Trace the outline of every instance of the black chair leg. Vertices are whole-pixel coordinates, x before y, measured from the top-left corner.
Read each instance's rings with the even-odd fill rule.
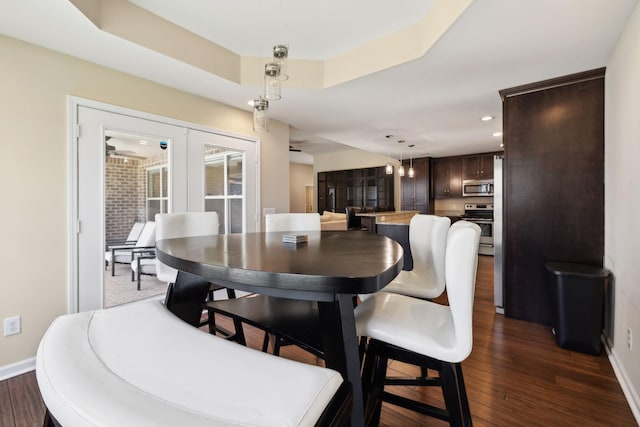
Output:
[[[46,409],[45,417],[44,418],[43,423],[43,427],[61,427],[61,426],[58,422],[52,415],[48,409]]]
[[[367,337],[363,336],[361,336],[359,342],[359,353],[361,365],[362,367],[364,363],[364,358],[366,353],[367,347],[367,341],[368,341]]]
[[[464,426],[470,426],[472,425],[470,409],[467,395],[466,388],[463,377],[461,363],[455,364],[456,376],[462,410],[463,422]]]
[[[451,426],[472,426],[470,415],[467,419],[462,412],[465,405],[459,385],[463,379],[458,377],[458,372],[462,373],[457,369],[456,364],[452,363],[442,362],[440,374],[441,375],[442,387],[445,405],[449,414]],[[465,399],[466,401],[466,391],[462,390]],[[465,404],[468,406],[468,402]]]
[[[268,353],[268,346],[270,341],[270,337],[268,332],[265,332],[263,340],[262,348],[262,352]]]
[[[365,424],[369,426],[375,426],[379,425],[382,403],[382,398],[384,391],[384,386],[388,359],[379,355],[378,346],[378,342],[371,340],[368,345],[367,352],[364,358],[364,365],[362,373],[363,389],[363,396],[365,407]]]

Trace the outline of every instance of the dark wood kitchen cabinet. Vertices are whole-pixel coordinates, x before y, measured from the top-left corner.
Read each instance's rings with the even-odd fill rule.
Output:
[[[553,293],[545,263],[551,261],[576,263],[602,267],[604,251],[604,86],[605,68],[499,91],[503,102],[504,166],[504,224],[503,231],[505,316],[548,325],[553,325],[552,305]],[[567,304],[580,304],[576,300]]]
[[[433,213],[433,199],[430,189],[430,157],[424,157],[411,160],[403,160],[402,164],[405,169],[405,176],[401,178],[401,210],[416,210],[423,214]],[[408,170],[412,163],[414,171],[414,178],[408,177]]]
[[[494,157],[493,153],[464,156],[462,159],[462,180],[475,179],[493,179]]]
[[[382,208],[386,210],[394,210],[394,194],[393,175],[386,175],[384,166],[377,167],[323,172],[319,172],[317,177],[318,187],[318,202],[317,207],[320,214],[326,210],[344,214],[347,206]]]
[[[435,199],[458,198],[462,198],[462,162],[461,157],[447,157],[432,159],[432,188]]]

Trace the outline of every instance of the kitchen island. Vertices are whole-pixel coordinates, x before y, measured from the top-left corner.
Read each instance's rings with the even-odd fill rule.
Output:
[[[361,217],[362,227],[373,233],[377,233],[377,224],[401,224],[408,225],[413,216],[419,213],[419,211],[385,211],[383,212],[376,212],[356,213],[356,216]]]

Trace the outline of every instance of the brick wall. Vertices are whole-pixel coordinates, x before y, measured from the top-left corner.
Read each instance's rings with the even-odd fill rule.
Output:
[[[127,237],[134,222],[146,222],[146,168],[167,164],[168,153],[164,152],[160,155],[150,158],[139,160],[129,158],[125,163],[125,158],[107,157],[105,164],[105,230],[106,240],[122,240]]]
[[[105,165],[105,218],[106,240],[124,240],[128,235],[134,222],[143,221],[145,217],[139,215],[138,201],[140,161],[131,159],[126,162],[121,158],[107,157]]]

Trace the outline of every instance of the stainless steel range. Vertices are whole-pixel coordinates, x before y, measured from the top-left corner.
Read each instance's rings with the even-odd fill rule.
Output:
[[[492,203],[488,204],[480,203],[465,203],[465,209],[464,213],[461,217],[461,219],[471,222],[473,222],[480,226],[481,232],[479,254],[494,256],[494,238],[493,234],[494,230],[494,206]]]

